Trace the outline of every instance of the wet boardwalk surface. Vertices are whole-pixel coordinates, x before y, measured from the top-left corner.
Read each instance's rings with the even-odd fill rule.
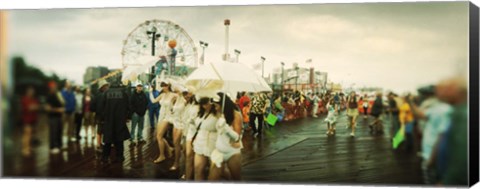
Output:
[[[347,119],[343,112],[337,125],[337,134],[333,136],[326,136],[326,124],[323,120],[323,116],[318,118],[308,118],[281,123],[271,128],[266,129],[263,138],[253,138],[247,131],[242,139],[244,144],[242,176],[244,181],[261,182],[313,183],[384,184],[398,184],[414,185],[421,184],[420,160],[414,152],[394,151],[390,140],[390,133],[386,132],[382,135],[373,135],[368,132],[367,120],[359,116],[355,138],[349,137],[350,131],[345,128]],[[129,142],[125,141],[125,156],[126,160],[122,163],[101,164],[94,147],[94,140],[90,137],[82,139],[76,142],[68,142],[64,138],[64,145],[68,144],[68,148],[57,155],[49,155],[47,125],[39,125],[37,129],[38,137],[41,141],[40,145],[35,147],[33,155],[27,158],[20,156],[20,132],[14,132],[13,144],[4,149],[3,160],[3,176],[13,178],[19,177],[40,178],[89,179],[103,180],[108,179],[125,180],[179,180],[180,175],[178,171],[167,170],[173,163],[173,158],[155,165],[153,161],[158,154],[157,144],[148,126],[143,130],[147,142],[143,145],[129,146]],[[385,124],[388,132],[388,118]],[[86,134],[82,131],[82,137]]]

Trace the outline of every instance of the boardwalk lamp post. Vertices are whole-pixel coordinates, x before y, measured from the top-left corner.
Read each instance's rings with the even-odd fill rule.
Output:
[[[152,42],[152,48],[151,55],[154,56],[155,56],[155,41],[162,36],[160,35],[162,34],[157,33],[157,29],[158,28],[154,27],[150,30],[152,31],[147,31],[146,33],[150,39],[151,36]],[[155,66],[152,66],[151,70],[150,79],[151,80],[153,79],[155,68]]]
[[[204,63],[204,58],[205,52],[205,48],[208,47],[208,43],[206,42],[200,41],[200,45],[202,48],[201,64],[202,66]]]
[[[297,88],[298,84],[298,79],[299,75],[298,72],[299,68],[297,64],[295,67],[296,72],[295,83],[295,90],[298,91],[298,86]]]
[[[239,60],[239,56],[241,53],[241,51],[236,49],[234,49],[234,51],[236,55],[236,61],[238,64]]]
[[[224,61],[228,61],[230,60],[230,56],[228,52],[229,50],[229,31],[230,21],[229,19],[225,19],[224,21],[225,29],[225,53],[222,58],[223,58]]]
[[[284,89],[284,69],[285,63],[283,62],[281,62],[281,67],[282,65],[281,71],[282,69],[281,76],[281,95],[283,95]]]
[[[264,78],[264,63],[266,59],[264,58],[266,57],[261,56],[262,64],[262,78]]]

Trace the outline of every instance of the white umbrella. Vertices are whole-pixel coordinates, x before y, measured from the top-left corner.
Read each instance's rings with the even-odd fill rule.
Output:
[[[150,68],[155,65],[155,64],[159,59],[158,57],[150,56],[142,56],[144,57],[140,58],[139,57],[138,64],[134,65],[127,65],[124,69],[121,80],[124,82],[131,81],[136,81],[138,75],[143,73],[147,71]]]
[[[254,71],[243,64],[239,63],[222,62],[218,63],[207,64],[200,67],[193,72],[186,80],[186,85],[192,85],[197,88],[198,83],[204,81],[223,81],[223,86],[219,90],[232,94],[243,91],[252,92],[268,92],[272,91],[270,87],[263,78],[257,75]]]

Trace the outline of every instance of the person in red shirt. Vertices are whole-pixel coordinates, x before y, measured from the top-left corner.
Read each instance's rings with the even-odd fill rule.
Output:
[[[88,136],[88,131],[91,130],[91,138],[94,138],[95,136],[94,121],[95,121],[94,117],[94,113],[92,112],[90,107],[91,107],[93,99],[93,97],[91,93],[91,89],[87,88],[84,95],[82,102],[84,120],[85,130],[85,138],[89,137]]]
[[[248,128],[249,128],[249,122],[250,122],[249,118],[250,114],[249,116],[250,110],[250,101],[245,101],[247,102],[244,102],[242,111],[243,121],[243,128],[244,130]]]
[[[26,91],[25,97],[24,95],[21,100],[22,118],[23,125],[22,148],[22,154],[26,156],[30,156],[31,154],[31,149],[32,131],[32,127],[36,125],[38,118],[38,113],[39,103],[37,99],[35,97],[35,89],[31,86],[29,86]]]
[[[250,98],[247,96],[246,92],[242,92],[241,95],[241,97],[238,102],[238,107],[239,105],[240,110],[244,110],[243,109],[245,102],[250,102]]]

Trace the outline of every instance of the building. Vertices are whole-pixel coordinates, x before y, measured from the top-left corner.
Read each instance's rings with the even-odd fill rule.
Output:
[[[272,86],[273,91],[291,91],[300,90],[305,93],[312,92],[317,92],[321,93],[326,91],[326,83],[328,76],[327,72],[314,71],[316,70],[313,68],[302,68],[294,65],[294,67],[283,70],[283,77],[281,70],[275,70],[270,81]],[[283,79],[283,86],[282,83],[282,77]]]
[[[93,81],[108,74],[110,71],[107,67],[99,66],[95,67],[89,67],[87,68],[83,78],[84,84],[89,84]]]
[[[338,93],[336,92],[341,93],[342,91],[342,85],[338,83],[335,83],[332,82],[328,83],[326,89],[327,87],[327,90],[332,92],[334,93]]]

